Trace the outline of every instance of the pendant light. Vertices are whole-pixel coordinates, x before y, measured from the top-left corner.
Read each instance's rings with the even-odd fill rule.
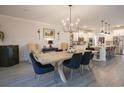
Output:
[[[108,24],[108,35],[110,35],[110,24]]]
[[[72,5],[68,5],[69,9],[69,18],[66,18],[66,20],[62,20],[62,24],[64,32],[78,32],[79,31],[79,27],[80,19],[78,17],[75,22],[72,22]]]
[[[108,25],[107,27],[108,23],[106,21],[105,24],[105,30],[104,34],[108,35],[106,34],[108,34],[107,32],[108,28],[107,30]]]
[[[104,34],[104,27],[103,23],[104,25],[104,20],[101,20],[101,32],[99,33]]]

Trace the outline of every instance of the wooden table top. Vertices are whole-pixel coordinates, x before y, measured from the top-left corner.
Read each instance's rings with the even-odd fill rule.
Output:
[[[73,53],[68,53],[67,51],[63,51],[61,52],[54,52],[42,53],[38,55],[38,61],[42,64],[46,64],[58,62],[66,60],[72,58]],[[81,53],[84,54],[82,53],[87,52],[90,50],[77,50],[76,53]],[[94,53],[95,52],[96,54],[97,51],[91,51]]]
[[[47,64],[52,63],[63,61],[71,58],[73,54],[74,53],[60,52],[48,52],[50,53],[45,53],[38,55],[38,61],[43,64]]]

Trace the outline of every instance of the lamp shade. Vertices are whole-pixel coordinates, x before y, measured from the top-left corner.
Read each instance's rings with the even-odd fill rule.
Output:
[[[48,44],[53,44],[53,42],[54,41],[50,40],[49,39]]]

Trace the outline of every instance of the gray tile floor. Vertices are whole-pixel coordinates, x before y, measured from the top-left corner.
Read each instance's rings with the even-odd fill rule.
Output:
[[[116,56],[116,57],[106,62],[95,62],[95,64],[91,64],[92,68],[92,72],[85,70],[84,71],[81,76],[78,70],[73,73],[73,77],[70,81],[69,77],[67,83],[63,83],[60,79],[58,74],[56,74],[56,79],[54,76],[54,72],[53,72],[46,74],[42,75],[40,78],[40,80],[34,78],[34,74],[33,72],[32,65],[26,62],[22,62],[18,65],[16,65],[11,67],[3,68],[5,67],[0,67],[0,86],[3,87],[111,87],[118,86],[116,87],[124,86],[124,56]],[[69,70],[66,69],[66,74],[68,78],[69,76]]]

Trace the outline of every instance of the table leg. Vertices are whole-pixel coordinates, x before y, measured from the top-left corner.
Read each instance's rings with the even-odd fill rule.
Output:
[[[58,71],[61,79],[65,84],[66,82],[66,78],[63,72],[63,69],[62,62],[59,62],[58,65]]]

